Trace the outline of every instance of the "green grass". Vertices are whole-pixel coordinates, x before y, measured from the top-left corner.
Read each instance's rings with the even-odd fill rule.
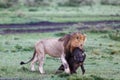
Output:
[[[5,9],[1,9],[0,14],[0,24],[4,24],[17,23],[21,23],[36,22],[43,21],[60,22],[76,22],[89,21],[93,21],[110,20],[120,20],[120,15],[119,6],[108,6],[110,5],[104,6],[98,5],[96,6],[91,6],[93,7],[88,6],[74,7],[28,7],[30,8],[26,7],[12,8]]]
[[[34,48],[34,43],[39,40],[45,38],[49,38],[60,37],[62,32],[61,31],[59,36],[59,32],[49,33],[39,33],[27,34],[29,33],[23,34],[16,34],[0,35],[0,79],[5,78],[13,79],[14,78],[23,80],[24,79],[30,79],[49,80],[91,80],[119,80],[120,78],[119,73],[120,75],[120,67],[119,69],[120,63],[119,64],[120,58],[120,45],[119,41],[110,39],[109,37],[104,37],[102,36],[108,35],[113,31],[108,31],[105,33],[100,32],[95,33],[88,31],[84,31],[87,35],[87,42],[86,40],[85,48],[87,56],[85,63],[85,66],[86,72],[84,76],[81,73],[80,67],[77,71],[79,73],[72,75],[69,76],[65,74],[56,75],[54,74],[57,69],[61,63],[62,62],[58,59],[55,59],[49,56],[46,57],[46,60],[44,65],[44,69],[46,72],[46,74],[42,75],[39,73],[38,68],[38,64],[35,65],[36,70],[35,72],[31,72],[30,69],[30,64],[25,65],[23,66],[19,65],[20,62],[29,60],[32,56],[34,51],[33,46]],[[115,54],[110,54],[113,53]]]

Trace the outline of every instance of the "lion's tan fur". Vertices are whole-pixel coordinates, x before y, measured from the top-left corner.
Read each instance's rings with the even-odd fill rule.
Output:
[[[39,55],[42,53],[49,54],[51,56],[56,57],[60,57],[62,52],[63,54],[64,52],[63,42],[62,41],[58,41],[58,38],[53,38],[55,39],[46,39],[38,41],[35,45],[35,48],[37,52],[35,53]]]

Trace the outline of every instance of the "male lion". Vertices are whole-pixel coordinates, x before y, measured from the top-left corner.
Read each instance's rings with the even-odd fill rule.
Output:
[[[26,62],[22,62],[19,64],[23,65],[21,64],[26,64],[30,62],[31,62],[31,70],[34,71],[35,71],[34,64],[34,63],[38,61],[39,65],[39,70],[42,75],[44,73],[43,66],[46,53],[47,54],[53,57],[57,58],[61,58],[62,63],[64,67],[66,73],[70,73],[69,65],[68,64],[65,58],[66,54],[67,51],[71,51],[76,47],[82,48],[83,45],[86,37],[84,37],[86,36],[78,32],[76,32],[74,33],[68,34],[63,37],[59,39],[60,38],[49,39],[45,39],[38,41],[35,45],[35,49],[32,59],[25,63]]]

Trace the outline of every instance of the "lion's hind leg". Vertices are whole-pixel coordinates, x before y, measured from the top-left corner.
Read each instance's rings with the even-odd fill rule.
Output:
[[[38,58],[39,64],[39,70],[41,74],[44,74],[45,73],[43,69],[43,66],[45,57],[46,56],[43,55],[39,56],[39,60]]]
[[[35,71],[35,67],[34,66],[35,62],[39,61],[38,60],[37,56],[35,55],[34,59],[31,61],[31,71]]]
[[[39,69],[40,73],[43,74],[45,73],[43,69],[44,60],[45,58],[45,54],[43,46],[42,45],[40,49],[37,49],[37,55],[38,53],[37,57],[38,59]]]

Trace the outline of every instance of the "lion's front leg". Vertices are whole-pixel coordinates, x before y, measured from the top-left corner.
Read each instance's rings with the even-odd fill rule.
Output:
[[[61,58],[62,63],[64,67],[64,69],[66,73],[70,74],[70,71],[69,66],[66,60],[64,55],[62,55]]]

